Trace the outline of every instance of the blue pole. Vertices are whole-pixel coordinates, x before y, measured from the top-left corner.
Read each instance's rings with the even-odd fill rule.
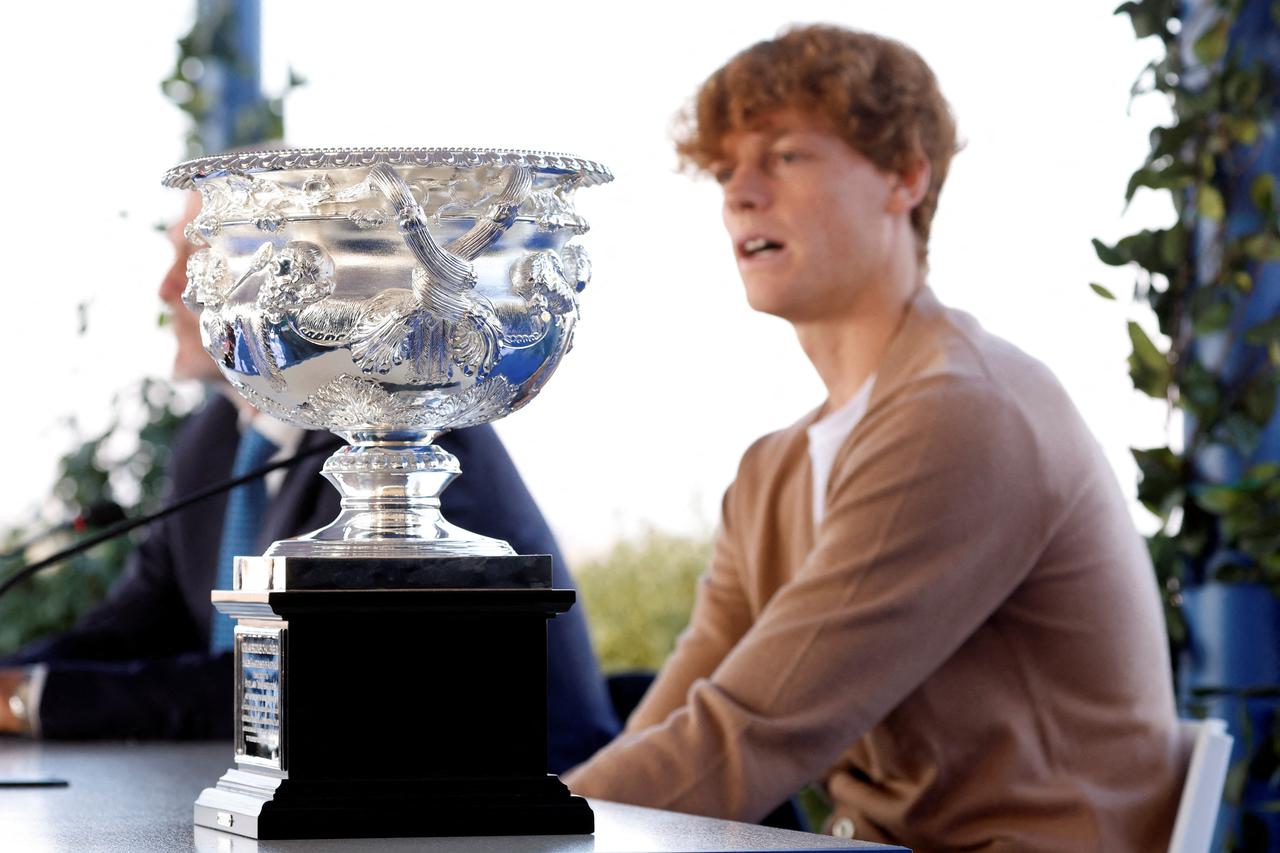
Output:
[[[216,153],[263,140],[268,132],[264,117],[266,104],[261,85],[261,25],[260,0],[198,0],[197,16],[210,27],[213,49],[199,86],[210,105],[199,125],[199,134],[206,153]]]
[[[1180,686],[1183,702],[1226,720],[1235,738],[1230,779],[1243,779],[1239,804],[1225,803],[1213,846],[1220,850],[1229,831],[1238,849],[1280,849],[1280,815],[1262,806],[1280,799],[1280,782],[1253,756],[1279,749],[1265,745],[1273,736],[1280,696],[1255,695],[1280,686],[1280,599],[1264,584],[1225,584],[1211,581],[1215,568],[1237,562],[1241,556],[1219,545],[1204,566],[1193,567],[1193,583],[1184,588],[1184,610],[1188,627],[1188,647],[1181,661]],[[1250,189],[1259,175],[1280,175],[1280,143],[1276,115],[1280,92],[1271,92],[1272,101],[1255,143],[1237,146],[1226,156],[1244,167],[1234,174],[1219,168],[1215,181],[1226,203],[1226,218],[1221,224],[1200,216],[1195,223],[1194,249],[1201,281],[1213,277],[1220,255],[1220,243],[1260,229],[1263,217],[1251,199]],[[1267,366],[1268,350],[1245,342],[1245,330],[1280,315],[1280,262],[1256,262],[1249,271],[1254,281],[1248,299],[1230,322],[1230,330],[1202,335],[1195,341],[1195,357],[1216,373],[1223,388],[1234,387]],[[1280,81],[1280,29],[1270,0],[1243,0],[1235,23],[1228,35],[1227,56],[1239,66],[1267,65]],[[1194,458],[1196,479],[1207,484],[1233,483],[1255,464],[1280,461],[1280,414],[1273,413],[1251,452],[1241,453],[1220,444],[1210,444]],[[1185,0],[1180,37],[1187,85],[1207,77],[1192,48],[1195,41],[1223,12],[1213,0]]]

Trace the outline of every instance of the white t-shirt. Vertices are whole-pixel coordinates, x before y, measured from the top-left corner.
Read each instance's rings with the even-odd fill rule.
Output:
[[[867,379],[850,400],[838,409],[829,413],[808,427],[808,447],[812,473],[812,503],[813,521],[815,530],[824,516],[826,492],[832,466],[839,450],[849,435],[865,413],[875,379],[874,374]]]

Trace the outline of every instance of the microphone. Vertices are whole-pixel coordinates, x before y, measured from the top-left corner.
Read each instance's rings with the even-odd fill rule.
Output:
[[[27,577],[101,543],[117,537],[134,529],[184,509],[191,505],[261,477],[275,470],[292,466],[304,458],[333,451],[331,447],[321,444],[283,459],[265,464],[242,475],[218,482],[167,505],[155,512],[137,519],[127,519],[119,505],[113,505],[121,520],[111,524],[99,533],[90,536],[46,558],[25,566],[0,583],[0,597]],[[110,518],[113,510],[104,503],[96,505],[66,524],[75,527],[78,519],[84,519],[86,529],[91,518]],[[55,531],[49,531],[31,541],[37,541]],[[29,546],[30,541],[15,552],[19,553]]]
[[[107,499],[95,502],[72,519],[54,526],[39,533],[15,547],[0,554],[0,563],[19,557],[27,550],[36,544],[56,534],[70,530],[81,534],[89,529],[103,527],[120,522],[127,517],[123,508],[113,500]]]
[[[76,532],[83,532],[90,528],[104,527],[123,521],[127,516],[123,508],[116,502],[108,499],[94,503],[69,523]]]

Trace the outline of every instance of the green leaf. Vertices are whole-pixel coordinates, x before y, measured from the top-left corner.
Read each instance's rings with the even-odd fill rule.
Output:
[[[1183,460],[1168,447],[1145,449],[1132,448],[1131,452],[1141,472],[1137,497],[1151,512],[1163,519],[1167,519],[1169,512],[1183,501]]]
[[[1242,496],[1234,487],[1223,485],[1195,486],[1192,491],[1195,503],[1207,512],[1217,515],[1227,515],[1242,503]]]
[[[1225,202],[1219,190],[1210,184],[1201,184],[1198,191],[1197,200],[1197,207],[1201,215],[1212,221],[1221,221],[1225,216]]]
[[[1216,159],[1210,151],[1206,150],[1202,150],[1198,159],[1199,176],[1204,180],[1209,181],[1214,177],[1217,171]]]
[[[1216,301],[1194,314],[1193,318],[1193,326],[1196,332],[1202,334],[1214,332],[1226,328],[1230,321],[1232,314],[1232,306],[1226,302]]]
[[[1193,176],[1192,170],[1184,164],[1175,162],[1161,168],[1149,167],[1140,168],[1132,174],[1125,193],[1125,201],[1129,203],[1139,187],[1146,187],[1157,190],[1162,189],[1170,190],[1185,187],[1191,183]]]
[[[1276,181],[1275,176],[1269,173],[1264,173],[1257,176],[1252,183],[1250,189],[1250,197],[1258,211],[1262,213],[1269,213],[1274,209]]]
[[[1116,298],[1112,292],[1100,284],[1094,283],[1090,283],[1090,288],[1098,295],[1105,299],[1114,301]]]
[[[1212,432],[1214,442],[1226,444],[1245,453],[1251,453],[1256,449],[1261,433],[1261,428],[1253,419],[1239,414],[1232,414],[1222,419]]]
[[[1128,361],[1132,380],[1136,388],[1153,397],[1160,398],[1166,397],[1171,376],[1170,366],[1165,356],[1155,345],[1137,323],[1130,321],[1127,326],[1133,349]]]
[[[1246,386],[1242,395],[1242,406],[1246,414],[1260,425],[1267,423],[1276,409],[1277,390],[1275,382],[1269,372],[1260,372]]]
[[[1271,261],[1280,260],[1280,241],[1265,233],[1255,233],[1243,239],[1240,244],[1240,249],[1244,254],[1252,259],[1262,261]]]
[[[1175,268],[1188,260],[1188,242],[1186,229],[1181,223],[1171,228],[1157,233],[1159,242],[1159,258],[1167,268]]]
[[[1127,257],[1115,248],[1108,246],[1096,238],[1092,240],[1093,246],[1100,260],[1105,264],[1112,266],[1123,266],[1131,260],[1131,257]]]
[[[1280,477],[1280,462],[1265,462],[1255,464],[1249,467],[1246,472],[1246,477],[1263,482],[1270,482],[1275,481],[1277,477]]]
[[[1164,16],[1149,4],[1138,2],[1126,2],[1118,6],[1113,13],[1117,15],[1125,14],[1129,16],[1137,38],[1141,39],[1154,35],[1163,35],[1166,27]]]
[[[1194,414],[1207,422],[1216,416],[1216,410],[1219,405],[1221,396],[1218,377],[1197,361],[1190,361],[1183,367],[1179,380],[1180,397],[1184,406]]]
[[[1228,132],[1234,141],[1246,145],[1253,145],[1260,136],[1260,126],[1258,122],[1250,118],[1242,118],[1236,117],[1223,120]]]
[[[1255,345],[1264,345],[1280,340],[1280,315],[1248,328],[1245,333],[1245,338],[1248,343]]]
[[[1225,54],[1228,44],[1229,22],[1225,14],[1211,27],[1198,37],[1193,46],[1194,55],[1200,62],[1206,65],[1213,64]]]

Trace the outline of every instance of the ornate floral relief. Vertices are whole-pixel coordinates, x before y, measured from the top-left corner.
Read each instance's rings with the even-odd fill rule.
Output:
[[[429,401],[414,421],[428,427],[451,428],[484,423],[498,418],[508,413],[510,404],[517,394],[518,386],[513,386],[505,377],[496,376],[486,382],[475,385],[465,391]]]
[[[235,331],[233,324],[218,310],[207,308],[200,313],[200,319],[206,342],[206,351],[217,364],[228,370],[234,369]]]
[[[416,307],[416,301],[411,290],[404,289],[385,290],[364,302],[351,333],[351,349],[352,359],[362,372],[384,374],[414,355],[409,350],[409,339],[414,330],[408,321]]]
[[[267,263],[265,279],[258,292],[257,305],[263,316],[272,323],[280,323],[284,316],[325,299],[335,291],[334,264],[326,252],[317,244],[301,241],[293,241],[274,254]]]
[[[313,206],[333,200],[335,193],[335,184],[330,176],[321,172],[310,176],[301,184],[301,200],[308,206]]]
[[[283,214],[276,211],[267,211],[255,214],[252,218],[252,223],[257,230],[269,233],[275,233],[283,230],[288,222],[287,218]]]
[[[544,250],[528,253],[512,266],[510,275],[513,294],[525,300],[527,319],[520,326],[520,331],[509,329],[505,341],[512,346],[527,347],[539,342],[547,333],[557,316],[576,315],[577,307],[574,290],[567,280],[559,257],[552,251]]]
[[[398,426],[418,424],[421,420],[421,413],[413,404],[388,392],[375,380],[363,379],[343,374],[313,393],[298,409],[307,419],[337,431],[360,427],[382,425]]]
[[[282,421],[320,428],[324,428],[324,424],[303,417],[297,408],[289,408],[261,394],[239,379],[232,377],[227,377],[231,385],[255,408]]]
[[[377,229],[385,226],[389,218],[387,212],[374,208],[357,208],[348,213],[347,218],[353,225],[362,230],[368,230]]]
[[[592,274],[592,266],[589,256],[584,247],[570,242],[562,248],[560,254],[565,276],[576,292],[581,293],[590,282]]]
[[[589,230],[588,222],[576,213],[571,197],[566,194],[562,188],[539,189],[530,194],[525,210],[535,221],[539,230],[548,232],[566,228],[572,229],[576,234],[582,234]]]
[[[492,307],[487,301],[477,298],[458,323],[448,324],[446,329],[451,360],[468,376],[474,375],[482,379],[490,372],[501,354],[503,330]]]
[[[408,363],[411,381],[437,385],[453,381],[455,367],[465,375],[486,376],[501,355],[502,327],[488,301],[469,293],[456,321],[420,308],[413,292],[403,290],[388,290],[367,301],[352,332],[351,357],[364,373],[386,374],[399,364]]]
[[[226,292],[231,283],[231,277],[225,256],[210,249],[202,249],[192,254],[188,259],[186,268],[187,284],[182,295],[183,303],[194,312],[199,311],[199,305],[217,310],[223,304]]]
[[[336,347],[345,345],[352,340],[353,331],[363,315],[367,300],[342,299],[334,297],[303,308],[286,320],[298,335],[309,342],[323,347]]]

